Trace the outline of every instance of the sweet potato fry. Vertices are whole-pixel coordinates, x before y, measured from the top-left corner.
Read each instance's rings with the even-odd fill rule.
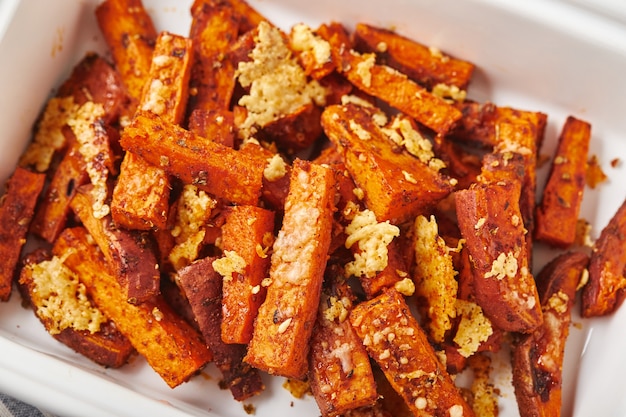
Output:
[[[626,233],[626,199],[618,209],[603,230],[594,245],[589,264],[589,282],[584,286],[582,294],[582,317],[589,317],[601,316],[610,314],[620,307],[626,296],[626,281],[625,277],[626,265],[626,241],[624,237]]]
[[[273,374],[299,379],[306,375],[309,343],[317,313],[324,270],[326,264],[330,242],[335,191],[334,177],[331,169],[300,160],[295,160],[291,174],[290,189],[285,206],[285,212],[281,229],[275,242],[271,259],[270,278],[266,299],[259,310],[245,360],[253,366]]]
[[[235,132],[234,115],[232,111],[228,110],[207,110],[195,109],[189,116],[187,126],[189,130],[200,136],[232,148],[235,146]]]
[[[562,129],[548,179],[542,194],[542,200],[536,210],[536,222],[534,233],[536,239],[560,247],[568,247],[574,243],[576,236],[576,227],[585,185],[586,164],[591,133],[591,124],[569,115]]]
[[[36,204],[44,186],[45,174],[35,173],[18,166],[6,183],[6,190],[0,201],[0,301],[8,301],[12,291],[12,287],[22,248],[26,242],[26,236],[34,214]]]
[[[159,293],[160,273],[159,268],[150,237],[144,232],[127,230],[118,228],[113,222],[110,215],[102,218],[95,217],[92,209],[93,201],[90,185],[85,185],[78,189],[70,204],[71,208],[92,236],[103,253],[120,286],[124,290],[126,297],[126,302],[138,304],[148,300]]]
[[[56,239],[65,226],[68,215],[71,211],[70,202],[79,186],[86,184],[89,180],[84,159],[79,150],[79,146],[75,141],[65,153],[54,173],[38,207],[30,227],[30,231],[51,243]]]
[[[408,153],[396,152],[390,139],[373,120],[376,110],[352,104],[341,106],[337,105],[325,107],[322,117],[322,125],[327,136],[343,153],[345,163],[355,182],[364,192],[364,201],[367,207],[374,212],[379,221],[389,220],[395,223],[407,220],[432,206],[451,192],[453,187],[446,177]]]
[[[197,109],[206,111],[217,110],[228,110],[235,86],[235,68],[227,55],[231,46],[237,38],[239,31],[239,24],[238,15],[234,9],[233,2],[213,0],[198,0],[192,5],[191,12],[192,18],[189,35],[194,44],[194,63],[192,69],[190,81],[190,96],[188,106],[188,114]]]
[[[576,292],[589,259],[587,255],[581,252],[569,252],[556,257],[544,267],[537,277],[544,317],[544,323],[530,334],[519,336],[513,345],[512,366],[514,389],[521,417],[540,416],[560,416],[562,402],[561,398],[562,370],[565,344],[568,336],[572,310],[575,300]]]
[[[222,228],[222,247],[224,252],[228,251],[236,254],[246,263],[242,273],[235,271],[225,276],[222,288],[222,305],[221,338],[227,343],[236,343],[245,344],[249,342],[252,336],[254,322],[258,309],[265,298],[266,289],[262,284],[263,279],[268,276],[270,264],[270,251],[274,241],[274,213],[263,208],[251,206],[233,206],[226,215],[226,221]]]
[[[459,227],[472,261],[473,283],[476,299],[486,315],[496,326],[508,331],[529,332],[542,323],[541,309],[535,283],[530,270],[529,256],[526,246],[526,230],[524,226],[519,202],[522,186],[520,174],[524,172],[523,156],[515,153],[502,153],[496,162],[486,164],[482,181],[473,184],[469,189],[457,191],[455,195],[456,210]],[[494,171],[489,171],[495,167],[501,167]]]
[[[439,97],[432,94],[402,73],[385,65],[376,64],[376,58],[374,53],[364,54],[357,53],[353,50],[347,50],[341,54],[341,59],[338,69],[349,81],[361,90],[372,96],[379,98],[393,107],[410,116],[425,126],[440,134],[448,132],[462,117],[461,111],[449,104]]]
[[[113,193],[111,208],[113,219],[118,225],[131,229],[147,230],[165,227],[171,186],[168,174],[159,167],[151,165],[136,155],[126,152]],[[139,105],[140,110],[154,113],[170,123],[179,124],[184,119],[189,80],[193,58],[192,41],[184,37],[163,31],[157,38],[146,83]]]
[[[380,58],[382,62],[406,74],[421,85],[430,90],[436,85],[441,83],[450,86],[455,86],[462,90],[466,90],[471,79],[475,66],[470,62],[454,58],[443,54],[437,49],[422,44],[389,30],[358,22],[354,32],[356,47],[364,52],[376,53]]]
[[[127,338],[123,336],[115,326],[87,297],[84,285],[80,283],[77,276],[63,264],[61,259],[53,258],[46,250],[37,250],[25,256],[24,265],[21,271],[19,282],[20,293],[27,300],[46,329],[52,336],[78,353],[105,367],[118,368],[126,364],[134,349]]]
[[[213,195],[234,203],[256,205],[261,193],[264,166],[258,164],[250,157],[229,147],[202,138],[176,125],[169,123],[150,113],[140,112],[126,129],[120,143],[125,149],[138,155],[154,165],[160,167],[170,174],[179,177],[183,182],[195,185]]]
[[[157,36],[156,30],[150,16],[144,7],[141,0],[106,0],[97,7],[95,13],[99,26],[113,58],[116,67],[120,74],[130,96],[136,103],[140,100],[149,71],[151,63],[152,53]]]
[[[488,147],[494,147],[498,142],[498,136],[497,125],[501,123],[508,123],[523,120],[531,125],[535,139],[535,149],[541,149],[547,123],[547,114],[540,112],[527,111],[509,107],[501,106],[497,106],[490,102],[482,103],[467,100],[453,104],[462,112],[463,116],[449,135],[455,139]]]
[[[219,329],[222,321],[222,276],[213,269],[212,264],[217,258],[208,257],[197,261],[181,269],[177,274],[176,281],[183,291],[189,301],[200,331],[213,355],[213,361],[224,377],[223,385],[229,388],[234,398],[238,401],[242,401],[263,391],[265,387],[258,371],[242,361],[247,347],[243,344],[225,344],[220,335]]]
[[[349,319],[357,334],[365,346],[371,358],[377,362],[389,382],[400,395],[408,407],[416,416],[431,415],[444,417],[452,415],[473,416],[473,411],[463,398],[444,367],[439,361],[423,330],[410,311],[405,299],[393,288],[373,299],[356,305],[350,313]]]
[[[313,332],[309,361],[308,380],[314,397],[324,417],[345,415],[346,412],[375,404],[378,394],[374,377],[367,352],[352,328],[347,318],[352,305],[352,301],[349,292],[345,289],[329,292],[323,292],[316,326]]]
[[[212,354],[207,348],[200,335],[185,321],[173,312],[170,306],[159,296],[138,305],[128,303],[126,294],[110,271],[108,265],[98,247],[90,243],[87,231],[83,228],[72,228],[64,231],[54,245],[52,251],[54,255],[65,259],[64,264],[79,275],[93,301],[115,324],[122,334],[126,336],[137,351],[171,388],[175,387],[187,381],[212,359]]]

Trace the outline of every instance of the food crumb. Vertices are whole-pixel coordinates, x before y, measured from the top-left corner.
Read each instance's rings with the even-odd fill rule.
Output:
[[[606,175],[603,171],[596,155],[592,155],[588,162],[588,165],[586,175],[586,183],[590,188],[594,189],[598,185],[606,181],[608,177]]]
[[[256,409],[254,405],[252,404],[243,404],[243,408],[247,415],[255,415],[256,413]]]
[[[300,399],[304,397],[305,395],[310,393],[310,386],[308,382],[309,381],[305,381],[293,379],[286,379],[282,387],[289,391],[293,397]]]

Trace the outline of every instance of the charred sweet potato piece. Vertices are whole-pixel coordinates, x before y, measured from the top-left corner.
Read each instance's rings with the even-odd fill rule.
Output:
[[[97,7],[95,13],[98,24],[113,58],[116,67],[120,74],[130,96],[136,103],[140,100],[149,71],[151,63],[152,53],[157,36],[156,30],[149,14],[143,5],[141,0],[106,0]]]
[[[587,255],[581,252],[568,252],[555,258],[540,271],[537,278],[544,318],[544,323],[530,334],[518,336],[513,345],[512,366],[514,389],[521,417],[538,416],[555,416],[560,415],[562,402],[561,398],[562,372],[565,343],[568,336],[572,310],[575,300],[576,292],[589,259]]]
[[[583,317],[601,316],[610,314],[620,307],[626,296],[626,241],[624,237],[626,233],[626,199],[618,209],[603,230],[594,245],[589,264],[589,281],[582,290],[582,313]]]
[[[497,106],[491,102],[481,103],[468,100],[453,104],[462,112],[463,116],[453,130],[449,132],[450,136],[456,139],[488,147],[493,147],[499,142],[497,125],[501,123],[507,123],[523,121],[529,123],[532,128],[535,139],[535,150],[541,149],[547,123],[547,114],[540,112],[529,111],[503,106]]]
[[[251,206],[233,206],[226,215],[226,221],[222,228],[222,247],[224,252],[229,251],[242,259],[245,265],[241,271],[226,271],[222,288],[221,309],[222,307],[221,336],[226,343],[236,343],[245,344],[249,342],[252,336],[254,322],[258,309],[265,298],[266,289],[261,282],[268,276],[270,264],[270,252],[274,239],[274,213],[263,208]]]
[[[266,298],[259,310],[245,360],[253,366],[273,374],[299,379],[305,376],[308,365],[307,359],[310,339],[317,314],[323,277],[330,243],[335,192],[334,175],[330,169],[301,160],[295,160],[293,167],[282,225],[274,244],[271,258],[270,279]]]
[[[392,31],[363,23],[357,23],[354,32],[356,47],[364,52],[376,53],[382,62],[406,74],[421,85],[430,90],[436,85],[441,83],[450,86],[455,86],[462,90],[467,89],[475,67],[472,63],[445,55],[435,48],[429,47]]]
[[[358,187],[364,191],[364,201],[366,206],[375,213],[379,221],[389,220],[393,222],[401,222],[414,217],[418,213],[425,210],[450,193],[453,187],[446,177],[408,153],[396,151],[396,147],[388,136],[374,120],[376,110],[353,104],[327,106],[322,115],[322,125],[327,136],[342,152],[346,166]]]
[[[257,370],[242,361],[246,351],[246,346],[242,344],[225,343],[222,339],[219,330],[222,320],[222,276],[215,271],[212,265],[216,258],[207,257],[194,262],[178,271],[176,281],[182,289],[188,300],[201,333],[213,355],[213,361],[224,377],[223,385],[229,388],[234,398],[238,401],[242,401],[263,391],[265,387]]]
[[[508,331],[529,332],[542,323],[541,309],[534,279],[530,271],[529,255],[526,246],[526,231],[520,209],[520,199],[524,166],[523,158],[519,153],[506,153],[498,154],[497,160],[484,165],[490,168],[483,170],[482,181],[472,184],[469,189],[457,191],[455,195],[455,203],[459,228],[464,239],[472,263],[474,295],[485,314],[496,326]]]
[[[256,205],[261,193],[264,165],[258,165],[256,161],[244,154],[229,147],[208,140],[178,126],[167,122],[152,113],[140,112],[126,129],[120,144],[127,150],[140,156],[152,164],[161,168],[170,174],[179,177],[183,182],[195,185],[213,195],[234,203]]]
[[[171,186],[168,174],[159,167],[150,164],[134,154],[126,152],[113,193],[111,208],[113,219],[118,225],[131,229],[146,230],[165,227]],[[156,114],[170,123],[178,124],[184,119],[189,80],[193,59],[192,42],[187,38],[163,31],[157,38],[146,83],[139,104],[139,109]]]
[[[79,276],[93,302],[113,321],[122,334],[126,336],[137,351],[171,388],[175,387],[187,381],[212,359],[212,354],[198,333],[183,319],[175,313],[162,297],[157,296],[150,300],[138,305],[128,303],[125,289],[121,288],[98,247],[90,243],[87,231],[83,228],[71,228],[64,231],[54,245],[52,251],[55,256],[65,259],[64,264]]]
[[[542,194],[542,200],[536,210],[536,223],[534,231],[534,236],[537,240],[547,242],[552,245],[560,247],[568,247],[574,243],[576,236],[576,227],[585,185],[586,164],[591,133],[591,124],[569,115],[562,129],[548,179]]]
[[[90,185],[85,185],[78,189],[70,204],[71,208],[92,236],[103,253],[120,286],[125,292],[127,302],[135,304],[144,302],[159,293],[160,274],[159,267],[151,240],[145,232],[134,231],[118,228],[113,222],[110,215],[98,219],[93,212],[93,199]]]
[[[46,329],[52,336],[78,353],[103,366],[117,368],[126,364],[134,349],[126,337],[122,335],[112,322],[88,299],[84,286],[73,272],[63,264],[61,259],[52,257],[47,251],[41,249],[26,255],[19,279],[19,286],[22,296],[27,300]]]
[[[379,394],[376,385],[368,354],[360,340],[352,328],[348,319],[349,312],[352,307],[353,298],[347,289],[341,289],[337,291],[326,291],[322,293],[316,326],[313,332],[309,361],[308,380],[314,397],[324,417],[345,415],[348,411],[375,404]]]
[[[30,227],[30,231],[51,243],[57,238],[60,233],[65,227],[68,215],[71,211],[70,202],[79,187],[87,183],[89,179],[86,169],[84,159],[79,150],[79,144],[75,143],[67,150],[58,166],[55,170],[49,184],[44,193],[36,212]]]
[[[235,129],[233,112],[219,109],[209,110],[195,109],[190,114],[188,120],[188,129],[198,135],[226,146],[233,148],[235,145]]]
[[[26,236],[34,214],[36,204],[44,186],[45,174],[35,173],[18,166],[6,183],[6,190],[0,201],[0,301],[6,301],[10,298],[12,287],[22,248],[26,242]]]
[[[433,348],[430,344],[426,335],[412,314],[403,296],[393,288],[375,298],[356,305],[350,313],[349,320],[373,360],[377,362],[389,382],[415,415],[423,415],[446,416],[453,415],[474,416],[473,411],[465,401],[444,367],[439,361]]]

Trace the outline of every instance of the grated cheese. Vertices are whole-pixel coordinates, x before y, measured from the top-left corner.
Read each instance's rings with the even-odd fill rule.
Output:
[[[269,181],[275,181],[285,176],[287,172],[287,166],[284,160],[279,154],[275,154],[272,158],[267,159],[268,164],[265,168],[263,174],[265,179]]]
[[[247,116],[239,128],[242,139],[247,139],[255,134],[257,127],[262,127],[284,115],[291,114],[303,106],[313,103],[321,106],[325,104],[326,96],[326,89],[314,80],[309,81],[303,69],[294,58],[279,30],[266,22],[259,23],[256,45],[250,55],[252,61],[239,63],[236,73],[240,84],[245,88],[250,87],[250,92],[239,99],[239,104],[247,109]]]
[[[462,356],[467,358],[476,353],[481,343],[486,341],[493,333],[491,322],[484,314],[482,308],[474,302],[456,299],[456,314],[461,318],[459,322],[456,334],[453,340],[459,347],[459,352]]]
[[[79,280],[76,274],[64,265],[61,258],[54,256],[50,260],[26,266],[31,269],[34,288],[33,298],[37,298],[36,304],[38,316],[50,320],[49,332],[54,335],[67,328],[78,330],[86,330],[92,333],[99,331],[101,326],[107,319],[101,311],[92,305],[87,296],[85,287]]]
[[[329,42],[314,33],[309,26],[302,23],[300,23],[293,26],[291,34],[291,45],[294,50],[300,52],[310,52],[318,65],[323,65],[331,60],[331,48]]]
[[[360,251],[354,254],[354,261],[350,262],[345,266],[345,270],[348,275],[373,277],[377,272],[384,270],[388,263],[388,251],[387,247],[394,237],[399,236],[399,228],[388,221],[379,223],[371,210],[367,209],[356,214],[352,221],[345,229],[347,236],[345,243],[346,248],[351,248],[356,242]]]
[[[235,273],[243,274],[247,265],[244,259],[235,251],[225,250],[223,257],[213,261],[212,265],[215,271],[221,275],[224,279],[226,281],[232,280],[232,275]]]

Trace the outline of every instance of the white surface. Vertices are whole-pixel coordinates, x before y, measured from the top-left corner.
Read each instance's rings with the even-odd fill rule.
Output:
[[[626,196],[626,116],[626,29],[616,20],[559,2],[534,0],[525,2],[432,0],[401,0],[387,1],[337,0],[297,1],[251,0],[252,4],[285,29],[300,20],[313,25],[335,19],[352,27],[358,20],[393,28],[415,39],[471,61],[478,65],[469,97],[549,114],[549,122],[544,152],[550,152],[566,116],[572,114],[593,124],[592,153],[597,155],[610,180],[595,190],[586,189],[582,215],[593,223],[595,238]],[[0,303],[0,390],[66,416],[200,415],[247,416],[241,405],[232,400],[228,392],[218,390],[216,373],[210,366],[205,374],[171,391],[140,358],[121,370],[103,370],[70,351],[47,334],[31,312],[22,308],[16,293],[9,303]],[[17,1],[1,0],[0,9],[0,184],[6,179],[29,138],[32,124],[51,90],[61,82],[87,50],[104,51],[93,14],[94,0]],[[563,416],[626,416],[626,397],[622,382],[626,367],[626,332],[622,331],[626,318],[626,309],[607,319],[582,320],[576,316],[567,345]],[[312,400],[295,400],[281,387],[282,378],[268,379],[268,391],[253,401],[257,416],[298,415],[303,417],[320,415]],[[144,0],[158,27],[186,35],[189,22],[187,2],[172,0]],[[508,381],[505,358],[500,358],[496,382],[503,390],[501,417],[519,415]],[[612,158],[621,158],[622,164],[614,169],[608,164]],[[541,263],[549,254],[539,252],[536,259]]]

